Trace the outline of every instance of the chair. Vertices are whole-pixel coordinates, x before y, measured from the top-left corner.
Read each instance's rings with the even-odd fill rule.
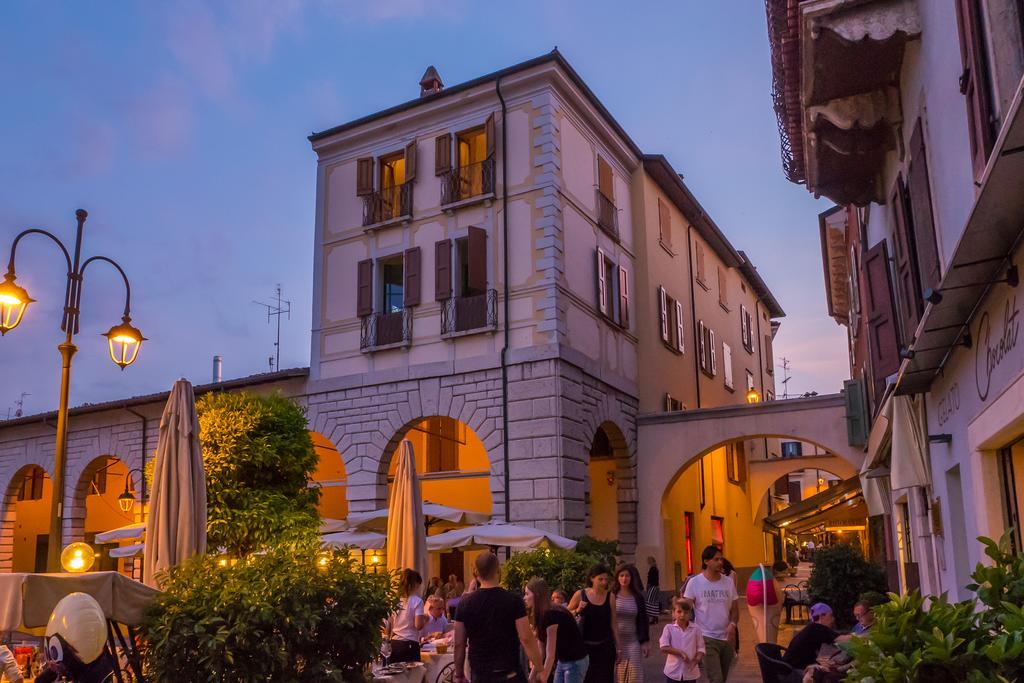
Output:
[[[786,623],[792,624],[792,610],[796,606],[799,618],[801,609],[805,614],[805,619],[808,618],[806,613],[808,608],[805,591],[795,584],[789,584],[783,588],[784,595],[783,606],[786,611]]]
[[[775,643],[759,643],[754,647],[762,677],[762,683],[799,683],[802,679],[801,673],[782,660],[784,648]]]

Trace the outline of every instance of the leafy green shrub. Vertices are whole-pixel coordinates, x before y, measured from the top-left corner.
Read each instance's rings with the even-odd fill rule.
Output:
[[[872,591],[885,592],[887,588],[885,575],[881,567],[866,560],[860,552],[844,543],[818,550],[808,583],[810,603],[825,602],[833,609],[837,623],[842,629],[853,625],[852,609],[861,593]]]
[[[620,556],[619,544],[619,540],[600,540],[588,535],[584,535],[577,538],[576,552],[595,558],[595,563],[598,562],[607,565],[613,572]]]
[[[387,574],[367,573],[343,551],[320,551],[312,542],[290,548],[282,546],[243,558],[231,566],[221,567],[213,556],[199,556],[169,571],[162,592],[149,610],[144,628],[146,663],[154,683],[236,683],[264,681],[363,681],[363,669],[378,653],[381,638],[378,626],[398,604]]]
[[[519,591],[533,577],[543,578],[552,590],[561,589],[571,596],[573,592],[586,585],[588,571],[595,563],[603,561],[599,556],[578,552],[577,550],[542,549],[525,552],[516,553],[505,562],[502,572],[503,585],[510,590]]]
[[[286,540],[290,542],[300,538],[315,539],[318,526],[317,504],[320,491],[306,484],[318,464],[303,411],[297,404],[278,395],[258,396],[244,392],[232,393],[218,392],[206,394],[197,403],[207,484],[208,508],[208,547],[224,547],[231,556],[241,556]]]

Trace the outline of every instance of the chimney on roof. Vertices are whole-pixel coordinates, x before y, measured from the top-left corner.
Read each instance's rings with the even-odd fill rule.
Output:
[[[438,73],[434,66],[430,65],[426,70],[419,83],[421,87],[420,93],[420,97],[430,95],[441,91],[444,86]]]
[[[213,383],[222,383],[222,357],[216,354],[213,358],[213,364],[212,379]]]

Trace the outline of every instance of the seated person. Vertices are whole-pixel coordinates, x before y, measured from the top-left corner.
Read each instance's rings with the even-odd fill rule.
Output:
[[[856,603],[853,609],[853,614],[857,621],[851,632],[854,635],[865,636],[874,623],[873,605],[868,601],[862,599]]]
[[[783,661],[791,666],[796,670],[801,670],[815,663],[821,645],[835,643],[839,635],[834,629],[834,616],[831,607],[824,603],[815,603],[809,610],[811,621],[794,636],[783,656]]]
[[[434,634],[443,634],[449,630],[449,622],[445,615],[445,601],[439,596],[433,595],[426,600],[426,606],[427,620],[420,632],[420,638],[421,642],[426,642],[439,636]]]

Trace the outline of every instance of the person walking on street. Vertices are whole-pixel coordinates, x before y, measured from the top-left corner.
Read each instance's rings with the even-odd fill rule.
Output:
[[[647,588],[647,608],[650,619],[650,624],[656,623],[660,614],[661,608],[660,573],[656,560],[653,556],[648,556],[647,561],[648,565],[647,580],[646,584]]]
[[[544,579],[534,578],[528,583],[524,592],[525,601],[544,652],[544,668],[538,678],[545,682],[552,679],[554,683],[583,683],[589,660],[583,640],[575,620],[565,607],[550,604],[550,591]]]
[[[592,567],[588,573],[589,587],[580,590],[575,593],[569,603],[569,610],[577,616],[589,659],[589,665],[583,683],[613,683],[615,679],[615,664],[618,658],[619,649],[615,602],[615,595],[609,591],[611,573],[608,567],[598,563]]]
[[[391,648],[390,663],[420,661],[420,632],[427,620],[424,610],[424,603],[418,594],[422,581],[420,574],[413,569],[403,569],[400,575],[399,592],[400,601],[399,609],[390,619],[389,627]]]
[[[682,598],[673,598],[672,622],[664,628],[659,643],[661,651],[666,654],[666,663],[663,671],[666,678],[666,683],[697,683],[700,677],[700,663],[705,655],[706,649],[702,633],[693,622],[693,607]]]
[[[682,597],[694,607],[696,625],[702,630],[706,649],[706,656],[703,661],[704,671],[711,683],[725,683],[736,654],[732,642],[737,632],[739,615],[738,594],[733,580],[723,575],[723,554],[717,546],[709,545],[702,553],[703,571],[689,579]]]
[[[529,683],[537,683],[539,673],[543,670],[544,664],[539,643],[529,624],[524,599],[499,586],[500,572],[498,557],[491,552],[483,552],[476,558],[475,565],[479,588],[463,596],[456,614],[454,642],[455,683],[465,683],[465,665],[468,645],[472,683],[525,683],[527,679],[520,665],[520,644],[532,667]]]
[[[616,570],[616,582],[613,588],[615,596],[615,612],[620,653],[616,666],[616,683],[644,683],[643,660],[649,653],[649,625],[643,593],[643,588],[637,568],[631,564],[623,564]]]

